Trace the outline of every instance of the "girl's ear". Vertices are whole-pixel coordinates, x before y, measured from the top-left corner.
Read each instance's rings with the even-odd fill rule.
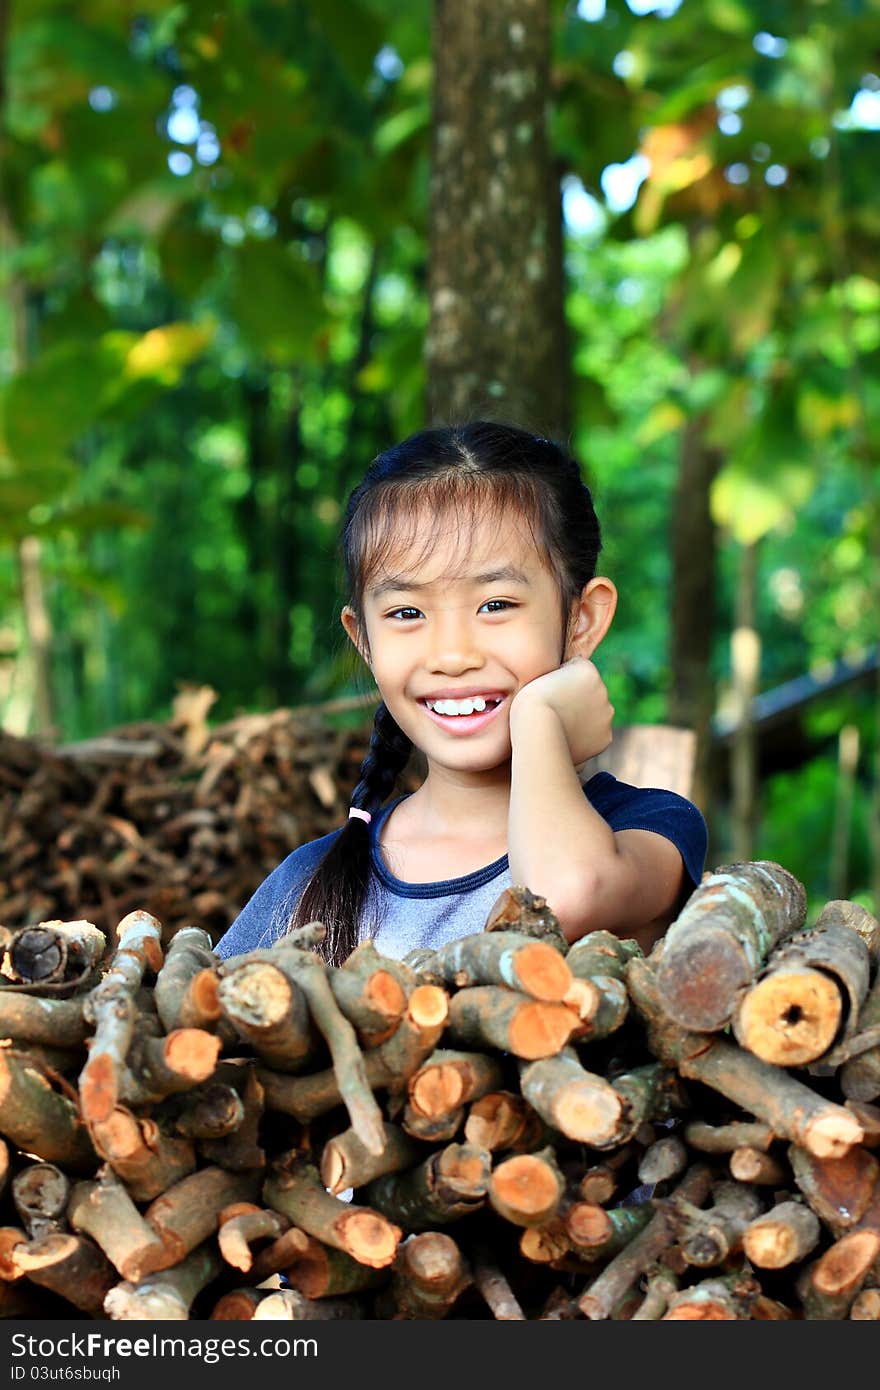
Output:
[[[603,576],[597,576],[585,586],[573,611],[565,653],[565,659],[577,656],[589,659],[602,641],[613,619],[617,604],[617,588],[611,580]]]
[[[372,669],[365,645],[362,641],[357,618],[350,606],[346,605],[342,610],[340,617],[341,622],[348,636],[356,648],[363,661]]]

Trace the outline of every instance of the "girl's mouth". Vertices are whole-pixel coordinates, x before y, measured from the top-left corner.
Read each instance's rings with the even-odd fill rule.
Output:
[[[498,704],[492,707],[488,706],[485,711],[459,715],[443,715],[429,708],[424,701],[418,701],[430,719],[449,732],[461,736],[477,732],[486,727],[504,706],[508,697],[504,697]]]

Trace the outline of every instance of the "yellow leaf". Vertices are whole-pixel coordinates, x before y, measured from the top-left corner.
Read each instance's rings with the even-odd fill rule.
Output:
[[[213,337],[214,324],[202,324],[172,323],[152,329],[138,339],[127,352],[124,370],[126,377],[133,380],[152,377],[172,385],[178,379],[183,368],[201,353]]]
[[[636,433],[636,442],[643,447],[652,444],[657,440],[681,427],[687,418],[685,412],[675,403],[667,401],[653,407]]]

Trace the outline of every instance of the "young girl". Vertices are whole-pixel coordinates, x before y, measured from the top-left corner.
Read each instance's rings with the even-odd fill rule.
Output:
[[[504,888],[520,884],[545,897],[570,941],[600,927],[650,946],[677,915],[701,877],[707,846],[706,824],[696,806],[670,791],[636,789],[601,771],[582,784],[578,771],[610,744],[613,712],[604,683],[591,659],[612,622],[618,594],[612,580],[595,574],[601,544],[599,524],[577,464],[552,442],[503,423],[477,422],[420,431],[376,458],[347,503],[341,545],[350,598],[340,617],[346,632],[371,670],[382,698],[346,825],[293,851],[262,883],[216,947],[222,958],[267,944],[292,927],[317,919],[328,926],[325,955],[339,965],[361,940],[372,938],[381,953],[399,958],[418,946],[433,947],[481,929]],[[428,771],[421,788],[386,803],[415,746],[424,753]]]

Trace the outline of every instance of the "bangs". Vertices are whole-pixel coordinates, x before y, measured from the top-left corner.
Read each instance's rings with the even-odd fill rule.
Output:
[[[357,560],[355,573],[348,575],[354,610],[362,612],[365,591],[396,576],[404,565],[407,573],[418,571],[432,556],[440,539],[453,536],[459,561],[443,575],[449,582],[461,578],[470,569],[475,535],[486,527],[497,532],[512,522],[524,542],[532,546],[562,588],[561,577],[551,559],[547,539],[548,528],[541,490],[531,478],[509,474],[480,472],[460,467],[437,474],[376,487],[364,500],[352,524],[347,549]]]

